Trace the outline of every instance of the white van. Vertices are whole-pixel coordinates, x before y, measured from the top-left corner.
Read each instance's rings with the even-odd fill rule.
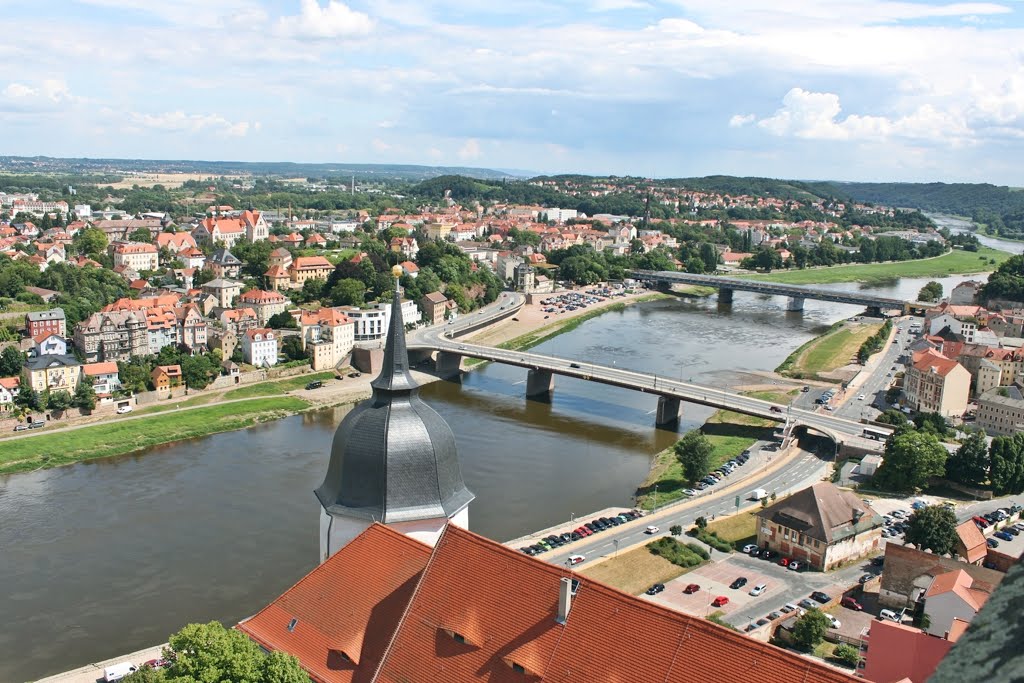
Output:
[[[108,683],[120,680],[128,675],[137,671],[137,667],[131,662],[124,662],[104,668],[104,681]]]
[[[889,620],[898,623],[902,623],[902,618],[895,612],[891,610],[887,609],[882,609],[879,613],[879,617],[882,619]]]

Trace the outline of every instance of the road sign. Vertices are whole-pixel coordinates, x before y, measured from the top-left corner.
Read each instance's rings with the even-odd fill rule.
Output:
[[[740,497],[738,494],[735,498],[735,507],[738,509],[740,505]]]

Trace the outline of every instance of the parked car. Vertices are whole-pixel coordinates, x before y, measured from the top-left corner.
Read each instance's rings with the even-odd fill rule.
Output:
[[[743,587],[747,583],[747,579],[744,577],[739,577],[733,581],[730,585],[730,589],[738,589]]]
[[[798,610],[797,606],[790,603],[786,603],[781,609],[781,612],[786,614]]]
[[[788,569],[795,571],[801,570],[802,566],[800,562],[795,560],[791,560],[788,565]]]
[[[742,548],[742,552],[749,554],[750,553],[755,550],[758,550],[758,546],[755,544],[747,544]]]
[[[784,567],[788,566],[790,562],[789,558],[783,557],[779,560],[779,565]]]
[[[999,541],[993,538],[989,538],[986,542],[989,548],[998,548],[999,546]]]
[[[888,609],[882,609],[879,613],[879,617],[880,619],[893,621],[897,623],[901,623],[902,619],[900,615],[893,611]]]
[[[761,595],[767,590],[767,584],[762,583],[755,586],[749,593],[750,596],[756,597]]]
[[[860,584],[864,584],[873,579],[877,575],[870,573],[864,573],[859,577],[858,581]]]
[[[761,550],[760,558],[767,560],[774,560],[778,556],[777,552],[769,549]]]
[[[989,521],[979,516],[975,516],[971,518],[977,526],[983,529],[987,528],[989,525]]]
[[[683,592],[686,594],[692,594],[698,592],[700,589],[700,585],[692,583],[687,585]]]
[[[655,595],[665,590],[664,584],[656,583],[651,586],[651,587],[647,589],[646,594],[649,595]]]
[[[840,603],[843,607],[857,611],[863,611],[863,607],[857,600],[850,596],[847,596],[842,599]]]
[[[721,607],[729,603],[729,598],[725,596],[718,596],[711,602],[712,606],[717,607]]]
[[[813,591],[810,596],[814,600],[823,604],[827,603],[832,599],[829,595],[821,591]]]
[[[1001,540],[1008,541],[1013,541],[1013,536],[1005,531],[1000,530],[994,533],[995,537]]]
[[[813,601],[807,598],[804,598],[798,603],[801,608],[808,609],[816,609],[819,605]]]
[[[29,425],[25,424],[18,424],[14,427],[13,431],[15,431],[15,432],[28,430],[30,428]]]
[[[1016,527],[1012,526],[1006,526],[1002,531],[1012,536],[1017,536],[1020,532]]]
[[[131,413],[133,409],[131,405],[124,405],[126,406],[121,406],[117,408],[116,413],[119,414],[124,414]]]
[[[318,380],[316,381],[312,381],[306,384],[305,389],[308,390],[312,390],[320,388],[323,386],[323,382]]]
[[[837,618],[830,614],[826,613],[824,614],[829,620],[831,624],[831,628],[836,629],[841,628],[841,622]]]

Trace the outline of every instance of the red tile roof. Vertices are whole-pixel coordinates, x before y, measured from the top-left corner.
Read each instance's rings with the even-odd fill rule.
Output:
[[[296,656],[315,681],[329,682],[370,681],[406,607],[431,552],[429,547],[382,525],[373,525],[256,615],[240,623],[238,628],[268,649],[285,651]],[[297,620],[292,630],[287,629],[292,619]]]
[[[972,564],[979,562],[987,556],[987,544],[984,536],[976,524],[971,520],[967,520],[957,526],[956,530],[960,541],[963,545],[966,552],[965,560]]]

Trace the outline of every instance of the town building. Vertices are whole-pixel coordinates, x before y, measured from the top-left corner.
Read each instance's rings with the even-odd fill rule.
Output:
[[[186,232],[170,233],[172,232],[161,232],[156,237],[155,243],[158,248],[167,250],[178,256],[197,248],[196,241],[190,233]]]
[[[379,341],[384,338],[390,324],[391,307],[387,304],[382,302],[376,304],[373,308],[365,309],[354,307],[344,307],[340,309],[355,325],[355,342],[361,342]],[[405,325],[416,325],[421,319],[421,313],[415,302],[407,300],[402,300],[401,305],[402,318]]]
[[[213,274],[214,278],[238,278],[243,263],[227,249],[222,248],[216,250],[206,262],[206,264]]]
[[[254,242],[267,239],[269,235],[269,226],[261,212],[248,210],[235,217],[216,216],[205,218],[191,233],[198,243],[216,244],[221,243],[229,249],[242,239]]]
[[[59,308],[49,310],[32,312],[27,313],[25,317],[25,323],[28,336],[34,338],[42,334],[50,332],[65,337],[67,336],[66,318],[63,309]]]
[[[134,357],[150,354],[145,311],[126,310],[95,313],[75,326],[74,333],[74,344],[87,362],[116,361],[124,361]]]
[[[278,357],[278,335],[276,331],[268,328],[253,328],[241,335],[243,358],[247,363],[259,367],[270,367],[277,364]]]
[[[114,267],[123,266],[139,272],[147,270],[155,270],[159,268],[159,251],[155,245],[147,243],[121,242],[112,245],[112,255]]]
[[[419,304],[425,321],[431,325],[443,323],[448,301],[444,294],[440,292],[432,292],[421,297]]]
[[[410,373],[397,281],[391,307],[391,316],[380,374],[372,381],[373,395],[348,413],[336,431],[326,477],[315,493],[321,505],[320,524],[320,558],[321,564],[377,520],[428,545],[435,544],[448,522],[468,528],[470,503],[475,496],[463,484],[453,432],[443,418],[419,398],[418,385]]]
[[[199,270],[205,267],[206,257],[202,251],[197,248],[189,248],[179,253],[178,258],[182,260],[186,268]]]
[[[275,291],[253,289],[242,293],[238,298],[237,305],[250,308],[256,313],[261,325],[266,325],[270,318],[275,315],[286,311],[290,302],[285,296]]]
[[[903,546],[888,542],[885,546],[884,566],[879,589],[879,605],[896,610],[911,608],[917,605],[931,586],[934,578],[951,571],[962,570],[968,573],[974,581],[972,587],[990,592],[1003,580],[1004,574],[996,570],[952,558],[940,556],[907,546]]]
[[[23,368],[22,375],[24,381],[22,388],[26,387],[41,393],[47,391],[59,391],[63,390],[74,394],[80,375],[80,362],[72,355],[44,355],[27,359]]]
[[[217,306],[221,308],[232,308],[235,300],[241,293],[242,286],[241,282],[221,278],[217,278],[202,285],[202,291],[215,297],[217,302]]]
[[[309,355],[312,369],[317,371],[334,369],[343,363],[353,349],[355,338],[355,324],[341,310],[332,308],[322,308],[317,311],[303,311],[299,318],[300,331],[303,347]]]
[[[992,436],[1005,435],[1012,435],[1024,429],[1024,394],[1018,384],[1008,386],[993,388],[980,396],[977,401],[976,426]]]
[[[0,413],[7,412],[13,410],[15,404],[15,400],[19,394],[21,379],[18,377],[0,377]]]
[[[924,595],[924,613],[928,615],[928,625],[925,629],[929,634],[944,637],[956,628],[961,631],[962,627],[955,627],[954,622],[970,623],[987,600],[993,587],[980,582],[977,588],[973,578],[962,569],[954,569],[935,576]],[[986,591],[980,587],[985,585]]]
[[[29,355],[64,355],[68,353],[68,344],[66,338],[56,333],[50,332],[45,332],[32,338],[32,349]]]
[[[254,329],[260,326],[259,318],[253,309],[247,307],[243,308],[222,310],[220,316],[220,320],[226,331],[230,332],[236,336],[240,336],[250,329]],[[227,354],[229,358],[231,354]]]
[[[143,218],[113,219],[108,218],[94,221],[92,226],[103,231],[109,243],[127,240],[129,235],[139,229],[145,229],[150,232],[151,237],[159,233],[163,227],[160,219]]]
[[[966,412],[971,382],[970,373],[955,360],[948,358],[932,349],[914,354],[914,363],[906,372],[904,378],[904,392],[907,404],[915,411],[924,412],[937,412],[946,417],[961,416]]]
[[[918,628],[881,619],[871,621],[865,641],[864,666],[859,672],[865,679],[874,683],[926,683],[941,661],[947,654],[962,632],[952,634],[949,639],[928,634]]]
[[[181,385],[183,378],[182,371],[180,365],[157,365],[151,372],[151,378],[155,391],[163,393],[168,392],[172,389]]]
[[[118,367],[116,362],[108,361],[109,362],[88,363],[81,366],[82,377],[80,381],[89,382],[92,386],[98,397],[108,396],[121,389]]]
[[[295,655],[311,680],[324,683],[376,683],[411,681],[418,683],[555,681],[692,683],[699,681],[775,680],[808,683],[851,683],[857,679],[822,662],[747,637],[705,619],[672,610],[514,550],[449,523],[433,549],[381,524],[373,524],[286,592],[236,627],[266,650]],[[594,646],[613,637],[615,646]]]
[[[949,303],[956,306],[965,305],[969,306],[976,304],[983,283],[972,280],[968,280],[957,285],[953,288],[950,294]]]
[[[958,539],[956,544],[955,553],[961,560],[974,565],[981,565],[987,555],[987,543],[984,535],[973,520],[968,519],[956,527]]]
[[[297,287],[301,287],[307,280],[318,279],[326,281],[335,268],[326,258],[319,256],[308,256],[304,257],[298,257],[294,259],[288,268],[289,276],[292,284]]]
[[[793,494],[758,512],[757,544],[791,558],[802,561],[819,570],[826,571],[836,566],[877,551],[880,547],[882,518],[852,493],[840,490],[830,482],[820,482]]]
[[[1024,372],[1024,353],[1018,348],[1004,348],[975,344],[964,346],[957,357],[958,361],[966,368],[973,378],[975,394],[979,396],[996,387],[1011,385],[1019,373]]]

